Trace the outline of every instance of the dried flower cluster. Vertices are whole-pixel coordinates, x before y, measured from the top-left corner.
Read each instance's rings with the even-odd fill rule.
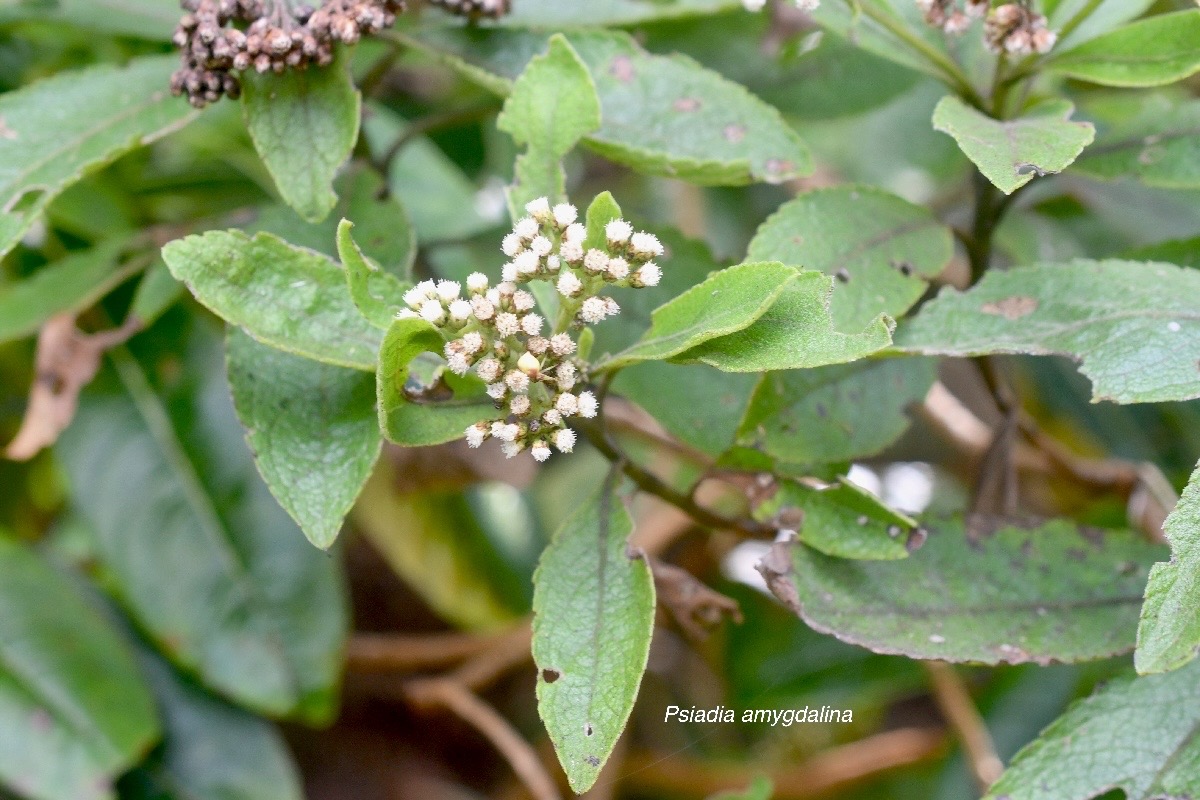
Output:
[[[947,34],[961,34],[969,27],[972,19],[982,19],[988,12],[989,0],[965,0],[960,9],[958,0],[916,0],[917,5],[929,25],[940,28]]]
[[[450,13],[471,19],[488,18],[497,18],[511,12],[511,0],[427,0],[430,5],[442,8]]]
[[[548,459],[552,446],[561,452],[571,452],[577,436],[566,424],[572,415],[590,419],[598,413],[598,401],[590,391],[576,391],[587,382],[587,363],[577,357],[577,344],[571,333],[620,313],[618,303],[601,293],[610,286],[644,287],[656,285],[662,273],[653,259],[663,254],[663,247],[654,235],[636,231],[622,218],[608,222],[603,245],[586,248],[586,231],[573,204],[551,205],[542,197],[525,206],[529,216],[520,219],[502,242],[502,251],[511,260],[503,266],[502,282],[493,287],[481,272],[468,276],[465,289],[456,281],[423,281],[406,293],[400,317],[419,317],[440,328],[448,340],[443,351],[450,371],[463,376],[472,371],[487,384],[487,392],[504,416],[466,428],[465,437],[470,447],[478,447],[489,438],[498,439],[509,458],[527,448],[538,462]],[[547,321],[535,311],[535,296],[519,286],[532,280],[552,281],[561,297],[558,321],[549,331]]]
[[[261,73],[271,70],[279,73],[289,68],[304,68],[311,64],[326,66],[332,61],[334,43],[355,44],[363,34],[374,33],[395,23],[395,14],[404,9],[403,0],[327,0],[318,8],[290,0],[180,0],[185,11],[172,40],[181,49],[182,66],[172,75],[171,86],[174,95],[185,94],[194,107],[202,107],[227,95],[237,98],[241,85],[235,73],[252,68]]]
[[[820,5],[820,0],[793,0],[794,6],[799,10],[808,12],[815,11]],[[745,9],[752,12],[760,11],[765,7],[767,0],[742,0],[742,4]]]
[[[1049,52],[1056,42],[1057,34],[1047,28],[1047,20],[1045,16],[1034,11],[1022,3],[1008,3],[990,10],[985,25],[985,41],[990,51],[998,53],[1002,52],[1022,56],[1036,53],[1043,54]]]

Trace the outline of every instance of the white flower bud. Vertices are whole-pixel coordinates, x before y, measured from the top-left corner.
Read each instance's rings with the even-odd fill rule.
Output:
[[[557,384],[558,388],[562,391],[568,391],[574,387],[577,377],[575,365],[569,362],[564,362],[556,368]]]
[[[420,294],[422,298],[437,298],[436,284],[431,280],[423,280],[414,287]]]
[[[742,0],[742,4],[744,9],[751,12],[757,12],[762,10],[766,4],[766,0]]]
[[[528,395],[516,395],[510,399],[509,409],[511,413],[517,416],[524,416],[530,411],[531,403]]]
[[[528,311],[534,308],[536,302],[534,297],[529,291],[519,290],[513,294],[513,305],[516,310],[522,312]]]
[[[571,264],[578,264],[584,257],[584,251],[582,245],[578,242],[573,242],[565,241],[560,245],[559,254],[561,259]]]
[[[576,344],[567,333],[559,333],[550,338],[550,349],[556,355],[561,357],[569,355],[575,352]]]
[[[576,207],[568,203],[562,203],[555,206],[552,211],[555,223],[560,228],[566,228],[575,222],[578,216]]]
[[[543,355],[549,348],[549,340],[540,336],[531,336],[527,341],[527,347],[529,352],[535,355]]]
[[[532,376],[540,373],[541,365],[538,359],[530,352],[525,352],[518,360],[517,367],[521,372],[528,376]]]
[[[502,382],[489,384],[486,390],[487,394],[494,400],[502,400],[505,396],[507,392],[507,386]],[[493,436],[495,436],[495,429],[493,429]]]
[[[563,271],[557,282],[557,289],[559,293],[565,297],[572,297],[578,294],[582,289],[582,283],[578,277],[571,271]]]
[[[538,269],[539,265],[539,256],[530,250],[528,250],[519,254],[512,262],[516,268],[519,275],[527,275],[535,273]]]
[[[559,255],[555,254],[551,254],[546,259],[546,269],[553,274],[559,271],[561,264]]]
[[[536,440],[533,444],[531,450],[531,454],[536,461],[540,462],[544,462],[551,456],[551,450],[543,440]]]
[[[461,353],[454,353],[447,358],[448,367],[455,375],[464,376],[470,370],[470,363],[466,356]]]
[[[419,316],[416,312],[411,309],[402,309],[395,313],[395,319],[403,319],[418,318]]]
[[[441,323],[445,320],[445,315],[443,306],[438,300],[432,299],[427,299],[421,303],[419,312],[422,318],[431,323],[437,325]]]
[[[520,435],[520,429],[518,425],[511,423],[506,424],[501,422],[497,422],[492,424],[492,436],[505,442],[513,442]]]
[[[510,258],[514,257],[523,250],[523,244],[521,238],[517,233],[511,233],[506,235],[502,240],[502,244],[501,248],[503,253]]]
[[[610,317],[618,315],[620,312],[620,307],[614,299],[610,297],[603,298],[605,306],[605,316]]]
[[[510,262],[504,265],[501,270],[501,277],[503,282],[515,282],[519,279],[519,275],[517,267],[515,263]]]
[[[578,404],[579,414],[585,418],[594,418],[598,411],[598,403],[594,395],[589,391],[584,391],[578,397]]]
[[[459,298],[452,301],[448,308],[450,320],[457,324],[461,324],[467,321],[472,314],[472,308],[471,303],[463,299]]]
[[[634,255],[640,258],[651,258],[661,256],[664,251],[663,247],[657,237],[651,234],[643,232],[632,234],[630,241],[630,245]]]
[[[555,402],[555,408],[563,418],[575,415],[578,411],[578,400],[574,395],[567,393],[563,393],[558,396]]]
[[[586,239],[586,229],[583,224],[576,222],[567,227],[563,234],[563,241],[580,244]]]
[[[426,293],[418,286],[414,286],[406,291],[403,296],[403,301],[414,311],[420,308],[422,304],[427,297]]]
[[[519,322],[517,316],[510,312],[503,312],[496,315],[495,325],[497,332],[501,338],[506,338],[515,335],[519,330]]]
[[[495,308],[493,303],[484,297],[480,296],[472,297],[470,302],[473,314],[479,320],[485,322],[493,317],[495,313]]]
[[[485,292],[484,297],[494,306],[498,306],[500,303],[500,291],[494,287]]]
[[[540,229],[538,223],[533,219],[529,217],[525,217],[517,222],[513,230],[522,240],[527,241],[531,240],[538,234]]]
[[[518,455],[523,448],[523,443],[513,441],[515,442],[504,442],[502,445],[502,451],[506,457],[510,459]]]
[[[524,316],[521,320],[521,329],[529,336],[535,336],[539,335],[544,321],[540,315],[533,313]]]
[[[496,381],[501,373],[502,367],[501,363],[497,360],[493,358],[486,358],[479,362],[477,366],[477,372],[480,378],[486,383],[492,383]]]
[[[501,282],[496,288],[500,298],[511,297],[517,290],[514,282]]]
[[[468,276],[466,283],[469,291],[473,293],[481,293],[486,291],[489,285],[489,280],[485,274],[478,272],[474,272]]]
[[[795,7],[799,10],[807,12],[812,12],[819,8],[820,4],[820,0],[795,0]]]
[[[465,334],[462,338],[464,352],[468,355],[474,355],[480,352],[484,345],[484,340],[480,333],[472,331]]]
[[[531,201],[526,204],[525,209],[530,216],[543,223],[551,218],[551,211],[547,197],[541,197]]]
[[[617,219],[609,222],[605,227],[606,238],[610,244],[624,244],[628,242],[633,232],[632,227],[629,223],[622,219]]]
[[[624,280],[629,274],[629,267],[628,263],[624,258],[618,257],[609,259],[606,271],[611,280],[617,281]]]
[[[550,253],[553,248],[552,242],[544,236],[539,235],[533,239],[530,245],[530,250],[539,257],[544,257]]]
[[[661,270],[655,262],[648,262],[639,268],[635,276],[637,285],[641,286],[650,287],[657,286],[661,278]]]
[[[606,304],[603,299],[596,297],[591,297],[584,300],[581,306],[579,314],[583,321],[590,324],[594,324],[603,320],[606,315]]]
[[[468,427],[465,432],[465,436],[467,443],[470,448],[478,448],[488,436],[489,431],[487,424],[481,422]]]
[[[571,453],[576,442],[576,435],[574,431],[570,429],[565,428],[560,430],[555,434],[554,443],[555,447],[562,453]]]
[[[607,253],[598,249],[593,248],[587,252],[584,258],[584,269],[591,273],[598,273],[602,272],[607,268],[609,257]]]
[[[543,420],[547,425],[556,426],[562,423],[562,414],[555,408],[550,408],[543,415]]]
[[[515,393],[523,393],[527,392],[530,384],[529,378],[525,373],[518,370],[511,370],[505,376],[505,382],[509,388]]]
[[[454,281],[443,280],[438,282],[436,289],[438,297],[445,303],[449,303],[458,298],[461,290],[461,285]]]

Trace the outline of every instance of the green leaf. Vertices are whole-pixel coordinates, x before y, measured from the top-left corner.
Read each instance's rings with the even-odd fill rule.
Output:
[[[1064,0],[1054,7],[1053,12],[1048,12],[1050,30],[1059,31],[1071,20],[1083,13],[1084,18],[1073,30],[1057,42],[1056,47],[1064,51],[1076,45],[1094,38],[1138,17],[1154,4],[1154,0]]]
[[[1123,108],[1134,116],[1102,128],[1096,143],[1083,154],[1075,165],[1077,171],[1088,176],[1104,179],[1132,177],[1149,186],[1172,189],[1200,189],[1200,101],[1178,102],[1152,95],[1144,99],[1139,108]]]
[[[1165,521],[1163,528],[1171,545],[1171,561],[1154,565],[1147,583],[1134,661],[1138,673],[1145,674],[1174,670],[1193,660],[1200,649],[1200,621],[1194,612],[1200,593],[1200,467],[1197,467],[1175,508]]]
[[[646,362],[621,370],[613,384],[613,390],[642,407],[670,433],[681,441],[713,457],[719,456],[733,445],[741,421],[758,380],[757,376],[721,372],[704,365],[679,365],[657,362]]]
[[[1200,796],[1200,682],[1200,665],[1195,665],[1166,675],[1144,677],[1124,676],[1104,686],[1091,696],[1074,704],[1036,739],[1017,754],[998,782],[991,787],[986,800],[1091,800],[1119,789],[1126,800],[1154,800]]]
[[[462,492],[440,490],[435,486],[413,487],[412,466],[384,457],[365,488],[352,514],[356,532],[361,532],[389,566],[437,615],[457,627],[474,631],[486,631],[512,627],[515,621],[529,612],[529,571],[518,573],[489,536],[485,525],[512,523],[525,536],[531,536],[536,525],[527,508],[519,501],[504,505],[503,522],[497,516],[477,513]]]
[[[1054,54],[1044,65],[1046,70],[1100,85],[1124,87],[1147,87],[1168,84],[1185,78],[1200,70],[1200,52],[1195,45],[1200,39],[1200,10],[1190,10],[1147,17],[1095,38],[1079,46]]]
[[[1127,251],[1122,256],[1131,260],[1168,262],[1175,265],[1194,268],[1200,268],[1200,237],[1190,239],[1165,241]]]
[[[1169,264],[1152,262],[1078,260],[1066,264],[1029,266],[1002,272],[991,271],[968,292],[945,289],[896,334],[897,346],[903,351],[955,356],[1014,353],[1067,355],[1082,361],[1081,371],[1093,381],[1093,399],[1124,403],[1184,400],[1200,397],[1200,375],[1194,355],[1200,348],[1200,311],[1193,300],[1200,292],[1200,273]]]
[[[0,288],[0,343],[33,335],[47,319],[58,314],[80,312],[90,307],[116,287],[145,266],[143,259],[121,259],[128,242],[124,237],[106,240],[90,250],[73,253],[40,269],[27,279]]]
[[[129,312],[130,316],[137,319],[143,328],[152,325],[167,309],[173,305],[186,293],[184,286],[174,279],[165,263],[158,260],[147,270],[138,284]]]
[[[0,24],[23,20],[43,20],[66,23],[86,29],[106,33],[137,37],[157,41],[169,41],[179,21],[180,13],[178,4],[169,0],[8,0],[0,5]]]
[[[214,342],[211,349],[188,352],[186,379],[176,382],[184,394],[166,401],[153,390],[139,364],[123,351],[111,352],[123,390],[117,394],[97,385],[84,392],[76,419],[58,443],[57,453],[70,481],[72,503],[95,530],[99,559],[111,574],[123,603],[167,656],[215,690],[257,711],[327,721],[334,708],[348,616],[337,561],[311,547],[259,478],[244,447]]]
[[[512,12],[500,18],[499,25],[551,29],[563,27],[602,26],[620,26],[706,15],[739,6],[737,0],[674,0],[668,3],[647,3],[642,0],[598,0],[588,3],[564,5],[558,0],[523,0],[513,4]]]
[[[330,548],[380,454],[382,441],[375,410],[375,381],[371,375],[294,356],[259,343],[238,329],[230,328],[227,337],[228,376],[235,406],[259,471],[274,496],[317,548]]]
[[[537,692],[539,712],[574,792],[583,793],[594,784],[630,716],[647,663],[655,613],[655,592],[652,574],[643,554],[630,550],[626,542],[633,528],[632,519],[607,481],[602,490],[583,503],[563,524],[544,553],[534,576],[533,656],[538,671]]]
[[[377,394],[379,425],[389,441],[406,446],[419,446],[439,444],[461,438],[467,427],[481,420],[492,418],[496,413],[491,401],[482,391],[482,384],[477,380],[464,380],[452,388],[462,389],[449,399],[434,399],[410,390],[408,386],[410,364],[423,353],[442,354],[445,342],[440,332],[429,323],[417,318],[396,319],[389,328],[380,351],[377,375]],[[445,379],[449,381],[454,377],[448,374]]]
[[[500,214],[485,217],[476,206],[477,189],[458,165],[427,137],[415,136],[406,142],[400,150],[389,162],[387,182],[390,193],[402,202],[412,222],[412,227],[422,244],[448,240],[465,240],[500,223]],[[367,102],[363,125],[363,133],[373,158],[382,159],[396,142],[410,134],[410,126],[390,109],[376,103]],[[342,214],[360,225],[365,221],[356,214]],[[367,252],[371,256],[370,243],[366,241]]]
[[[332,187],[334,176],[347,159],[358,137],[361,99],[354,86],[345,58],[339,57],[328,67],[286,71],[281,74],[244,71],[242,105],[246,124],[256,149],[274,180],[282,199],[310,222],[322,221],[335,206],[337,199]]]
[[[882,312],[898,318],[921,297],[929,280],[942,272],[953,254],[952,233],[927,210],[881,190],[867,186],[842,186],[807,192],[786,203],[760,226],[748,248],[747,261],[775,260],[804,269],[818,270],[840,278],[833,291],[830,310],[836,330],[861,330]]]
[[[600,100],[602,125],[584,142],[600,154],[645,173],[676,178],[704,185],[740,185],[757,181],[778,183],[809,173],[813,167],[807,147],[776,110],[741,87],[683,55],[660,56],[647,53],[627,33],[612,31],[582,31],[569,33],[566,38],[590,71]],[[483,35],[458,30],[426,28],[416,32],[414,43],[436,52],[469,79],[498,94],[506,94],[526,62],[546,47],[547,34],[516,30],[496,30]]]
[[[253,222],[242,228],[248,233],[267,232],[275,235],[294,246],[303,247],[334,257],[339,254],[336,244],[339,221],[344,218],[353,221],[356,231],[355,238],[365,256],[399,279],[409,280],[416,253],[416,237],[406,208],[391,196],[380,198],[384,191],[384,180],[372,170],[351,165],[336,178],[333,184],[339,198],[334,211],[321,222],[315,224],[305,221],[286,205],[278,204],[261,208]]]
[[[518,144],[526,146],[528,150],[517,159],[510,201],[515,209],[522,210],[528,201],[543,196],[550,198],[552,203],[566,200],[565,179],[561,161],[583,137],[596,130],[601,124],[600,103],[586,67],[561,33],[550,37],[548,52],[531,60],[514,84],[496,124],[499,129],[510,134]]]
[[[292,246],[270,234],[260,233],[251,238],[239,231],[211,231],[171,242],[163,250],[163,257],[175,277],[184,282],[200,302],[228,322],[242,327],[258,340],[273,347],[327,363],[369,371],[375,369],[382,333],[360,314],[348,294],[345,271],[325,256]]]
[[[102,66],[64,73],[0,96],[0,115],[5,133],[0,139],[0,257],[12,248],[58,194],[75,181],[124,154],[188,123],[196,114],[184,100],[170,96],[169,77],[178,64],[178,57],[165,55],[134,59],[125,67]]]
[[[1011,194],[1037,176],[1060,172],[1073,162],[1094,137],[1094,129],[1091,123],[1070,121],[1074,106],[1067,100],[1047,101],[1028,111],[1021,117],[1001,121],[993,119],[966,104],[955,96],[947,96],[938,103],[933,115],[933,127],[952,136],[962,150],[988,180],[1006,194]]]
[[[936,378],[936,359],[878,359],[806,370],[769,372],[758,385],[741,426],[739,441],[779,460],[795,464],[843,462],[878,454],[903,434],[909,427],[908,406],[921,402]]]
[[[910,533],[918,526],[914,520],[884,505],[877,498],[844,479],[819,488],[795,481],[780,481],[775,495],[754,511],[758,520],[773,520],[782,528],[795,530],[801,542],[829,556],[847,559],[894,560],[908,557],[907,543]]]
[[[65,577],[28,548],[0,534],[0,781],[23,796],[45,800],[97,800],[114,797],[111,780],[138,761],[161,734],[151,695],[138,676],[134,660],[122,640]]]
[[[812,16],[821,26],[829,29],[863,49],[876,55],[939,79],[944,79],[944,75],[922,51],[914,48],[912,43],[917,42],[928,52],[938,53],[942,58],[949,59],[943,34],[932,26],[925,24],[915,3],[899,0],[899,8],[887,0],[855,0],[855,2],[825,2],[812,12]],[[901,36],[877,19],[876,15],[891,19],[894,25],[905,31],[906,35]]]
[[[158,784],[174,787],[189,800],[302,800],[303,794],[300,777],[281,733],[268,721],[219,699],[183,679],[157,656],[142,652],[141,667],[152,685],[165,728],[165,742],[146,767]]]
[[[707,337],[704,342],[680,354],[678,360],[705,363],[725,371],[738,372],[802,369],[854,361],[890,345],[894,322],[882,313],[860,333],[846,334],[835,331],[829,314],[829,302],[833,279],[822,273],[801,270],[786,286],[771,307],[748,326],[734,333],[717,338]]]
[[[365,318],[378,327],[386,330],[394,319],[397,312],[404,307],[403,298],[405,287],[394,275],[384,272],[376,265],[368,261],[352,237],[351,231],[354,226],[350,221],[343,219],[337,228],[337,249],[347,278],[349,291],[353,301]]]
[[[637,343],[598,365],[597,371],[610,370],[647,360],[664,360],[680,354],[705,342],[746,328],[770,309],[787,287],[797,280],[800,273],[778,262],[742,264],[722,270],[654,311],[650,328]]]
[[[1066,520],[1052,521],[1031,530],[1005,525],[975,542],[969,541],[960,520],[933,522],[927,543],[905,560],[890,562],[835,559],[796,543],[778,543],[759,566],[774,594],[815,629],[878,652],[924,659],[985,663],[1072,662],[1109,657],[1132,649],[1142,587],[1150,564],[1162,556],[1164,550],[1129,532],[1106,532],[1078,527]]]

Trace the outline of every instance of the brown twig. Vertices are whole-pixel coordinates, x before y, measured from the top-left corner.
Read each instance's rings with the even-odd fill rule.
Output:
[[[687,635],[696,640],[704,640],[726,615],[741,624],[743,618],[737,602],[713,590],[687,571],[679,567],[647,557],[647,561],[651,568],[657,592],[657,599],[667,610]]]
[[[869,780],[889,771],[927,762],[940,756],[945,751],[946,735],[940,729],[904,728],[876,734],[855,742],[830,749],[791,767],[758,770],[744,764],[722,764],[677,754],[664,757],[654,753],[643,751],[632,753],[626,761],[628,770],[621,778],[624,784],[650,796],[658,795],[705,797],[717,792],[744,788],[753,776],[765,773],[774,783],[773,800],[812,800]]]
[[[355,673],[403,673],[450,667],[493,648],[510,634],[505,633],[482,635],[458,633],[443,633],[427,635],[375,634],[358,633],[352,637],[347,648],[346,669]]]
[[[482,700],[458,680],[450,678],[435,678],[411,681],[406,688],[406,695],[417,706],[447,708],[471,725],[489,740],[511,765],[515,774],[520,778],[535,800],[561,800],[561,796],[552,778],[540,761],[534,748],[490,705]]]
[[[945,719],[956,733],[962,744],[973,774],[982,794],[1000,777],[1003,770],[1003,763],[996,752],[991,736],[961,677],[949,663],[935,661],[923,662],[930,679],[934,698]]]

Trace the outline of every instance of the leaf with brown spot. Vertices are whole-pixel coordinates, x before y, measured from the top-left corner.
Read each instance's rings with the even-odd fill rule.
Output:
[[[1101,261],[1078,260],[1062,264],[1044,264],[990,272],[966,293],[947,287],[895,333],[898,351],[933,355],[974,356],[1001,353],[1069,356],[1081,362],[1081,371],[1093,381],[1093,399],[1125,403],[1187,400],[1200,397],[1200,378],[1195,364],[1200,348],[1200,271],[1165,263],[1113,259]]]

